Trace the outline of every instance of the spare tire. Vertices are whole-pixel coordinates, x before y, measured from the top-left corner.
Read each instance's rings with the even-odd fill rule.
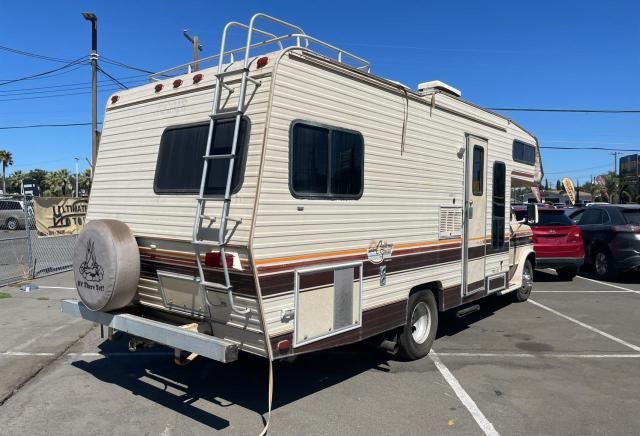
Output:
[[[116,220],[91,220],[84,227],[79,236],[74,250],[73,263],[75,282],[80,298],[87,308],[94,311],[109,311],[121,308],[129,304],[136,294],[140,271],[140,260],[137,242],[128,226],[124,223]]]

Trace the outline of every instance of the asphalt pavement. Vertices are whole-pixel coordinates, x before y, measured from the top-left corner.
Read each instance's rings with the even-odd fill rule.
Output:
[[[538,272],[531,301],[516,304],[503,297],[484,300],[480,310],[461,319],[444,315],[432,355],[414,362],[403,362],[363,344],[310,354],[291,362],[277,363],[274,374],[275,390],[270,435],[328,434],[585,435],[640,435],[640,278],[629,276],[615,283],[602,283],[583,276],[563,283],[552,272]],[[192,435],[219,432],[226,434],[257,434],[262,430],[267,398],[267,361],[243,354],[237,362],[225,365],[199,358],[190,366],[175,366],[169,349],[157,346],[130,354],[125,340],[111,342],[100,339],[99,328],[59,313],[59,300],[75,295],[71,289],[43,289],[26,295],[15,288],[3,288],[12,297],[0,299],[0,435]],[[53,286],[70,286],[73,277],[67,273],[39,280]]]

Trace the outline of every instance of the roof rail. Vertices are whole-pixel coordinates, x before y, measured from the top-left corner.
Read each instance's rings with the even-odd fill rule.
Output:
[[[220,53],[215,55],[206,57],[165,70],[153,74],[149,76],[150,81],[156,81],[161,79],[191,72],[195,64],[200,65],[217,61],[219,66],[223,65],[227,58],[231,63],[242,59],[248,65],[250,50],[275,44],[279,51],[287,47],[302,47],[362,70],[370,72],[370,62],[358,56],[306,34],[302,28],[274,17],[261,13],[257,13],[251,19],[249,25],[233,21],[226,24],[223,33]],[[229,31],[235,28],[242,30],[247,32],[246,45],[237,48],[225,49],[226,38]],[[258,19],[266,21],[283,27],[291,32],[279,35],[256,28],[255,23]],[[257,42],[252,42],[253,33],[265,38]]]

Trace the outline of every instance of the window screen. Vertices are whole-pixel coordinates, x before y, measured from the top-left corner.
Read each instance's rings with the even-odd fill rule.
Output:
[[[199,192],[209,129],[209,123],[170,127],[165,130],[161,138],[159,153],[156,168],[154,187],[155,192],[161,194],[191,194]],[[220,195],[224,194],[228,172],[229,160],[225,159],[210,160],[207,176],[205,194],[210,195]],[[211,154],[230,154],[235,123],[235,118],[217,119],[212,140]],[[232,184],[232,192],[238,192],[243,176],[248,138],[248,122],[245,118],[241,120]]]
[[[363,171],[364,165],[363,138],[359,133],[323,126],[311,125],[298,122],[292,126],[290,150],[290,185],[292,193],[295,197],[310,198],[332,198],[357,199],[362,195],[363,185]]]
[[[524,163],[530,165],[535,165],[535,146],[518,141],[514,141],[513,146],[513,159],[518,162]]]
[[[472,183],[472,189],[473,195],[478,196],[483,195],[484,167],[484,148],[477,145],[475,145],[473,150]]]
[[[492,247],[499,249],[504,247],[505,222],[506,176],[506,168],[504,163],[495,161],[493,169],[493,188],[492,211]]]

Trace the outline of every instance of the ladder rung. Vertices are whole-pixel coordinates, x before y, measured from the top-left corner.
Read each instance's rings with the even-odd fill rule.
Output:
[[[214,216],[206,215],[203,214],[199,216],[201,217],[199,218],[209,220],[215,222],[217,219],[218,218]]]
[[[219,247],[225,245],[225,243],[222,243],[222,245],[219,241],[199,240],[191,240],[192,244],[194,245],[210,247]]]
[[[240,74],[244,72],[249,72],[249,68],[241,68],[239,69],[229,70],[217,73],[216,76],[219,78],[223,78],[231,75]]]
[[[231,111],[219,112],[215,114],[211,114],[209,118],[215,119],[226,118],[237,117],[238,115],[242,116],[245,112],[237,110],[235,111]]]
[[[246,80],[253,82],[255,86],[259,86],[261,85],[261,81],[255,79],[251,77],[247,76]]]
[[[201,282],[200,284],[206,287],[214,288],[214,289],[226,291],[233,288],[232,286],[227,286],[223,284],[212,282]]]
[[[206,159],[212,160],[219,159],[230,159],[238,157],[234,154],[221,154],[219,155],[204,155],[203,158]]]

